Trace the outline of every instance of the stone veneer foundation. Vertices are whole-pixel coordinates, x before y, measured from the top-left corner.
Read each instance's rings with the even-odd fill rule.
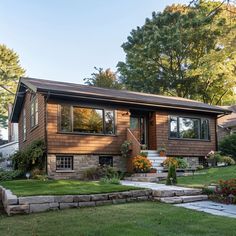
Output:
[[[54,154],[49,154],[48,157],[48,175],[50,178],[57,179],[67,179],[71,178],[78,179],[83,179],[83,174],[85,170],[93,167],[97,167],[99,164],[99,156],[112,156],[113,158],[113,167],[118,168],[116,169],[123,172],[126,171],[126,164],[125,159],[118,155],[69,155],[68,153],[68,156],[73,156],[73,170],[66,171],[56,170],[56,155]]]

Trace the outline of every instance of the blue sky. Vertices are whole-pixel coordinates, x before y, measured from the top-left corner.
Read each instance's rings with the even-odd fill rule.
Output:
[[[150,17],[153,11],[162,11],[166,5],[174,3],[187,3],[190,1],[180,0],[167,0],[165,1],[155,0],[71,0],[0,0],[0,13],[1,17],[0,26],[0,42],[15,50],[20,56],[21,64],[26,70],[26,75],[32,77],[36,77],[55,80],[83,83],[83,78],[88,77],[94,71],[93,66],[107,68],[116,69],[117,62],[125,59],[125,54],[120,46],[126,39],[132,29],[137,27],[143,25],[146,17]]]

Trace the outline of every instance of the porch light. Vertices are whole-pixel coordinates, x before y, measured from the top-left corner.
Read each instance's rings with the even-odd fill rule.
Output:
[[[28,180],[29,180],[30,177],[30,173],[28,171],[25,175]]]

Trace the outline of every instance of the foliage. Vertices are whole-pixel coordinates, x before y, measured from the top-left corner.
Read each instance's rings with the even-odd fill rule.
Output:
[[[118,177],[111,177],[113,178],[104,177],[103,179],[102,177],[100,181],[103,183],[114,184],[120,184],[120,178]]]
[[[102,68],[98,68],[94,67],[94,68],[96,71],[97,72],[90,74],[93,76],[90,78],[85,78],[84,80],[87,85],[100,87],[107,88],[121,89],[122,88],[122,84],[119,83],[116,73],[112,72],[111,69],[102,70],[104,69]]]
[[[119,173],[116,168],[112,167],[108,165],[102,165],[104,166],[98,165],[100,166],[88,168],[84,171],[83,178],[83,179],[88,180],[97,180],[103,178],[110,178],[110,179],[114,178],[118,178],[120,177]]]
[[[198,1],[193,5],[174,5],[166,7],[163,12],[152,12],[152,18],[147,18],[144,25],[132,30],[125,43],[121,46],[126,54],[126,62],[118,62],[118,70],[121,74],[123,82],[128,89],[144,92],[175,96],[199,100],[211,104],[221,104],[235,101],[235,93],[234,89],[236,81],[235,70],[236,56],[235,52],[236,28],[236,11],[234,5],[221,4],[220,2],[204,0]],[[230,12],[225,10],[230,8]]]
[[[150,170],[152,166],[152,164],[149,159],[145,158],[147,157],[141,156],[140,155],[138,156],[133,158],[132,162],[134,170],[137,173],[148,173]]]
[[[157,171],[157,169],[155,168],[151,168],[150,171],[150,173],[156,173]]]
[[[132,143],[131,142],[126,140],[126,141],[123,142],[120,149],[122,157],[126,158],[130,157],[130,146]]]
[[[6,121],[7,117],[8,105],[9,103],[13,103],[18,81],[20,76],[21,76],[25,73],[24,69],[20,66],[19,57],[12,49],[7,48],[5,44],[0,44],[0,95],[1,99],[0,108],[0,127],[5,127],[7,126]]]
[[[45,170],[40,169],[38,168],[34,168],[30,173],[30,178],[38,180],[44,180],[44,181],[48,179],[47,175],[45,175]]]
[[[18,169],[24,172],[30,171],[34,169],[34,168],[38,168],[42,170],[45,166],[45,150],[46,150],[44,141],[42,140],[36,140],[32,142],[30,146],[29,146],[25,149],[21,151],[16,152],[13,156],[12,158],[13,162],[13,166],[16,171]]]
[[[18,170],[8,171],[0,170],[0,181],[6,181],[16,179],[22,177],[23,175],[22,171]]]
[[[222,181],[224,180],[221,180],[219,182],[219,186],[217,186],[215,193],[216,196],[220,196],[220,198],[217,198],[224,201],[224,203],[227,203],[236,204],[236,178],[232,179]]]
[[[189,166],[188,165],[187,161],[181,158],[167,157],[169,158],[166,158],[162,164],[165,168],[169,168],[170,165],[174,165],[176,168],[185,169]]]
[[[170,164],[169,167],[168,174],[166,182],[166,185],[172,185],[177,184],[177,179],[176,170],[176,166],[172,164]]]
[[[235,165],[235,163],[234,159],[228,156],[223,156],[222,159],[222,163],[223,161],[226,165],[230,166],[231,165]]]
[[[208,165],[211,164],[211,166],[215,167],[216,166],[218,162],[222,162],[222,157],[220,153],[221,152],[216,152],[212,150],[212,151],[209,152],[206,157],[206,162],[207,160]]]
[[[140,152],[140,154],[138,155],[145,157],[149,156],[148,155],[148,153],[146,152],[142,152],[144,151]]]
[[[236,162],[236,134],[232,134],[232,135],[227,136],[221,141],[219,145],[219,149],[223,155],[227,155],[233,157],[233,158]]]
[[[177,168],[184,169],[185,169],[189,166],[188,165],[187,161],[181,158],[176,158],[176,160],[178,164],[177,163]]]
[[[195,168],[198,170],[200,170],[204,169],[204,166],[203,165],[199,165]]]

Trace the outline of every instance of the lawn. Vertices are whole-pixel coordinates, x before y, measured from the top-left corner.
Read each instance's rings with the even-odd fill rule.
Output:
[[[130,190],[137,189],[136,187],[125,186],[116,184],[103,183],[98,181],[93,181],[85,182],[87,181],[69,180],[49,180],[45,181],[39,180],[16,180],[12,181],[8,181],[2,182],[0,184],[6,188],[11,190],[15,195],[20,196],[48,195],[68,195],[89,194],[104,193],[113,192],[117,192]]]
[[[236,165],[233,166],[212,168],[209,169],[198,171],[197,172],[194,176],[178,177],[178,185],[192,187],[203,187],[204,185],[208,185],[212,183],[218,183],[218,182],[220,179],[225,180],[233,178],[236,178]]]
[[[0,234],[6,236],[27,236],[31,235],[44,236],[51,236],[55,235],[62,236],[118,236],[122,235],[129,236],[167,236],[189,236],[193,235],[218,236],[236,236],[236,219],[221,217],[177,207],[171,205],[154,202],[142,202],[138,203],[134,203],[96,207],[90,208],[74,209],[20,216],[7,217],[7,216],[0,216]]]

